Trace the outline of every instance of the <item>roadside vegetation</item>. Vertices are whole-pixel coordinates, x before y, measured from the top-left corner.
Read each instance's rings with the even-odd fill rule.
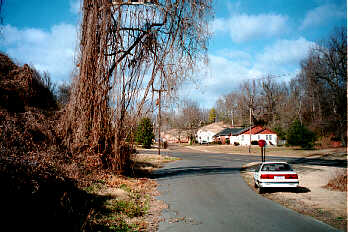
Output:
[[[332,190],[344,192],[347,192],[347,170],[339,170],[341,171],[337,171],[331,178],[326,186],[328,188]]]
[[[154,131],[153,128],[152,123],[150,119],[146,117],[146,118],[141,119],[136,131],[135,140],[138,144],[140,144],[145,148],[151,148],[151,146],[155,137],[153,131]]]
[[[155,200],[156,188],[156,183],[146,178],[136,178],[135,175],[147,176],[154,168],[160,167],[162,163],[172,161],[171,157],[151,155],[145,158],[140,154],[133,153],[130,158],[129,172],[125,176],[102,168],[100,154],[88,149],[83,152],[77,151],[73,152],[62,143],[63,138],[59,131],[60,119],[64,112],[65,99],[69,97],[69,86],[55,87],[52,83],[48,74],[39,72],[26,64],[22,66],[16,65],[6,54],[0,54],[0,177],[1,187],[0,196],[3,227],[15,231],[30,230],[43,231],[153,231],[158,226],[154,222],[165,205]]]

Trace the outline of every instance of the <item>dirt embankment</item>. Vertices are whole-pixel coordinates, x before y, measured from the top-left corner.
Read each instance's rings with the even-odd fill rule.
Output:
[[[49,77],[36,71],[28,65],[19,66],[8,57],[0,52],[0,181],[1,185],[0,198],[0,211],[3,231],[141,231],[155,231],[160,211],[162,207],[161,202],[155,201],[156,189],[156,182],[146,178],[131,178],[108,172],[100,167],[100,156],[96,152],[85,148],[77,151],[73,154],[62,143],[62,138],[58,130],[62,113],[58,108],[57,102],[51,87]],[[156,157],[143,157],[134,164],[155,167],[159,166],[162,161],[157,161]],[[157,162],[150,165],[152,161]]]

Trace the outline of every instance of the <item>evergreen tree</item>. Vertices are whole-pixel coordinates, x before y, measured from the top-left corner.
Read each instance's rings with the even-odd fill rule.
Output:
[[[216,112],[215,108],[212,108],[209,112],[209,123],[214,123],[216,120]]]
[[[136,135],[135,139],[138,144],[142,144],[143,147],[147,149],[151,148],[152,143],[155,136],[154,136],[152,123],[150,119],[146,117],[142,119],[138,127],[137,128]]]
[[[316,138],[315,134],[304,126],[300,121],[296,120],[295,120],[290,127],[287,133],[287,143],[290,145],[300,146],[307,149],[312,148],[316,139]]]

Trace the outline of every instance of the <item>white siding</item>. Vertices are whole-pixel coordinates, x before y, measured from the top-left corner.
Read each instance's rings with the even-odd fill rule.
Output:
[[[216,135],[212,132],[208,131],[203,131],[199,130],[197,133],[197,141],[200,143],[205,142],[209,142],[209,143],[213,142],[213,136]]]
[[[265,140],[267,145],[271,145],[276,146],[277,144],[277,135],[275,134],[252,134],[251,137],[251,141],[257,140],[255,141],[257,141],[261,139]],[[234,144],[234,142],[238,142],[240,145],[244,146],[248,146],[250,143],[250,135],[248,134],[244,134],[242,135],[234,136],[230,136],[230,144]]]

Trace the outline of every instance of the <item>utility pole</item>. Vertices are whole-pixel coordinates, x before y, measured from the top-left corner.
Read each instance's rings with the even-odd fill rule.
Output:
[[[162,85],[161,88],[157,90],[155,89],[153,89],[154,92],[158,92],[159,95],[158,102],[155,103],[158,104],[159,108],[158,117],[158,139],[159,137],[158,142],[158,155],[160,155],[161,139],[161,96],[162,92],[168,91],[166,89],[162,89]]]
[[[251,152],[251,116],[252,114],[251,107],[249,107],[250,115],[249,124],[250,122],[249,133],[249,150],[248,148],[250,154]]]
[[[249,110],[249,125],[250,123],[249,132],[249,148],[248,150],[250,154],[251,152],[251,137],[252,133],[251,135],[252,123],[252,109],[253,99],[250,95]]]
[[[231,127],[234,128],[234,111],[232,108],[231,113]]]

